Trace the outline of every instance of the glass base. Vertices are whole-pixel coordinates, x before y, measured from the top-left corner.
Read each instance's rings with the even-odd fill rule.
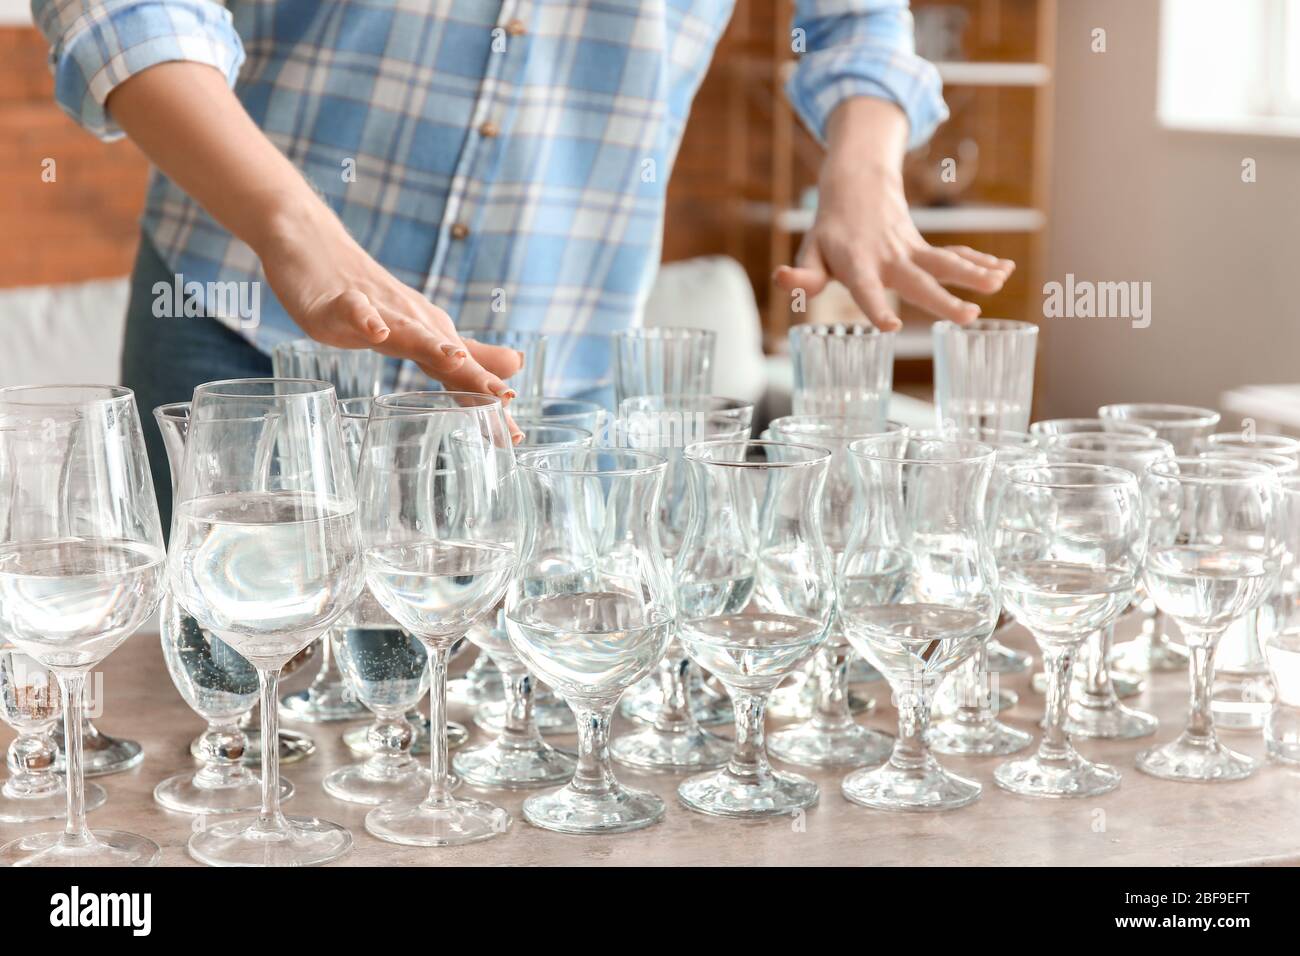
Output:
[[[535,697],[533,704],[533,713],[536,726],[542,734],[567,735],[576,733],[576,725],[570,708],[563,700],[549,694],[544,704]],[[501,734],[504,724],[504,717],[506,706],[504,700],[484,702],[474,709],[474,722],[482,729],[493,735]]]
[[[866,659],[858,655],[854,654],[850,659],[848,667],[847,678],[849,683],[870,683],[883,680],[884,676]]]
[[[137,741],[115,738],[99,732],[93,734],[87,733],[84,738],[84,776],[89,777],[109,775],[130,770],[142,762],[144,754],[142,746]],[[54,765],[56,772],[65,773],[64,753],[65,749],[62,731],[55,731],[52,735],[59,750]]]
[[[1070,735],[1096,739],[1135,739],[1155,734],[1159,721],[1152,715],[1129,708],[1114,700],[1106,706],[1091,706],[1072,699],[1067,708],[1066,732]]]
[[[1065,759],[1048,761],[1036,754],[1031,757],[1002,764],[994,772],[994,779],[998,786],[1008,791],[1027,796],[1057,798],[1070,798],[1094,796],[1108,792],[1119,786],[1122,775],[1109,765],[1093,763],[1072,751]]]
[[[376,806],[394,800],[409,803],[420,801],[427,793],[432,781],[431,772],[413,763],[404,768],[387,774],[380,774],[373,771],[367,772],[367,764],[357,764],[338,768],[327,775],[321,783],[325,792],[336,799],[361,805]]]
[[[240,775],[237,783],[219,787],[200,786],[196,781],[196,774],[184,773],[162,780],[153,791],[154,801],[167,810],[190,814],[219,814],[256,811],[261,804],[261,785],[259,777],[245,770]],[[281,779],[281,800],[288,800],[294,794],[294,787],[289,781]]]
[[[12,866],[17,867],[141,867],[157,865],[160,855],[159,845],[144,837],[121,830],[92,830],[93,842],[86,846],[72,847],[63,845],[63,831],[40,833],[18,838],[0,847],[0,867]]]
[[[370,811],[365,818],[366,830],[379,839],[397,844],[427,847],[461,845],[482,841],[507,831],[511,821],[509,814],[503,809],[487,802],[470,799],[451,799],[446,806],[436,807],[426,802],[415,804],[387,804]]]
[[[430,754],[430,723],[427,715],[418,716],[408,713],[407,718],[412,725],[415,731],[409,752],[414,756],[426,756]],[[344,732],[342,739],[345,744],[354,755],[362,757],[370,756],[371,751],[368,739],[368,726],[361,726]],[[462,746],[468,741],[469,733],[463,725],[454,721],[448,721],[447,727],[448,749],[453,750]]]
[[[990,640],[987,645],[987,670],[991,673],[1008,674],[1021,673],[1029,670],[1033,663],[1033,655],[1010,648],[995,640]]]
[[[597,794],[578,792],[571,784],[557,790],[535,795],[524,801],[522,811],[524,819],[532,826],[558,832],[576,834],[595,834],[633,831],[658,823],[666,813],[664,801],[652,793],[618,785],[610,792]]]
[[[279,760],[281,764],[290,764],[299,762],[314,754],[317,744],[307,735],[293,730],[281,729],[279,733]],[[246,745],[242,760],[244,766],[261,770],[261,736],[259,730],[246,730]],[[196,738],[191,744],[191,755],[200,760],[201,749],[200,744],[201,738]]]
[[[196,860],[211,866],[251,867],[307,866],[324,864],[340,858],[352,848],[352,837],[348,830],[334,823],[304,816],[287,816],[287,830],[266,831],[258,828],[256,819],[240,818],[204,828],[191,836],[188,845],[189,854]]]
[[[662,705],[662,694],[657,679],[649,677],[634,685],[622,696],[619,708],[621,714],[629,719],[652,724],[658,719]],[[731,725],[734,721],[734,708],[728,696],[711,693],[703,684],[692,681],[690,689],[690,705],[692,714],[699,725],[708,727]]]
[[[345,683],[341,682],[311,686],[304,690],[284,696],[280,701],[280,719],[316,723],[347,721],[363,719],[369,717],[369,712]]]
[[[528,789],[566,781],[572,777],[577,761],[573,756],[539,741],[536,746],[508,746],[495,739],[490,743],[465,750],[455,755],[452,765],[458,775],[472,786],[488,788],[517,789]]]
[[[687,808],[706,814],[725,816],[748,817],[786,814],[815,805],[819,799],[819,788],[815,782],[797,774],[781,771],[770,771],[761,777],[744,778],[735,775],[725,769],[695,776],[679,784],[678,798]]]
[[[1034,741],[1032,735],[993,719],[980,723],[961,722],[955,719],[946,719],[933,725],[926,735],[927,744],[936,753],[959,756],[1006,756],[1023,750]]]
[[[1212,738],[1195,738],[1183,733],[1179,738],[1162,746],[1145,750],[1137,756],[1137,766],[1140,771],[1159,778],[1170,780],[1212,782],[1241,780],[1251,776],[1259,767],[1259,761],[1231,750]]]
[[[687,732],[663,732],[652,726],[615,738],[610,745],[610,752],[616,761],[632,768],[656,771],[688,771],[714,768],[724,765],[731,757],[733,742],[697,727]]]
[[[858,767],[878,764],[887,759],[892,751],[894,740],[892,736],[854,724],[836,729],[823,729],[810,721],[775,732],[768,739],[767,749],[770,755],[790,764],[811,767]]]
[[[1276,692],[1271,676],[1267,673],[1216,671],[1212,687],[1210,708],[1216,731],[1258,731],[1262,729],[1271,711]]]
[[[1115,646],[1111,658],[1111,663],[1115,669],[1140,674],[1170,672],[1186,672],[1189,665],[1189,655],[1185,646],[1174,643],[1167,638],[1163,641],[1153,642],[1144,634],[1133,640]]]
[[[850,774],[843,779],[841,789],[843,796],[851,802],[874,809],[894,811],[937,811],[957,809],[973,803],[982,793],[982,786],[974,781],[949,773],[927,754],[922,767],[906,769],[888,763],[876,769],[863,769]]]
[[[63,780],[59,778],[57,787],[31,796],[12,796],[0,792],[0,823],[22,823],[65,818],[67,810],[67,795]],[[106,800],[106,793],[103,787],[87,781],[84,785],[85,810],[89,812],[102,806]]]

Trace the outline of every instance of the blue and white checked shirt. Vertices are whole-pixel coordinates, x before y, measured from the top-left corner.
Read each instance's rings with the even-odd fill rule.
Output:
[[[637,323],[658,263],[667,181],[694,95],[732,10],[733,0],[229,0],[225,8],[209,0],[32,0],[35,21],[51,43],[58,103],[86,128],[106,140],[122,135],[103,106],[115,85],[156,63],[179,60],[207,63],[223,71],[255,122],[321,192],[354,237],[386,268],[448,311],[461,329],[510,328],[556,332],[614,332]],[[936,69],[914,55],[908,0],[797,0],[795,28],[803,31],[804,50],[786,90],[806,125],[820,135],[832,110],[845,98],[867,94],[899,103],[909,118],[913,146],[924,141],[947,115]],[[252,249],[222,228],[175,184],[154,171],[142,224],[166,263],[189,282],[263,279]],[[264,284],[260,326],[239,331],[263,349],[301,334]],[[592,369],[573,368],[559,373],[565,381],[592,380]],[[547,368],[566,360],[552,344]]]

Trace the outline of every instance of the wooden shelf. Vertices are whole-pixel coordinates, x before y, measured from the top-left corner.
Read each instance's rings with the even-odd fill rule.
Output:
[[[941,207],[913,206],[910,211],[915,224],[921,233],[982,233],[1037,232],[1045,226],[1045,216],[1040,210],[1024,207],[974,203]],[[746,211],[751,221],[765,222],[774,217],[774,227],[786,233],[801,233],[811,227],[815,213],[814,208],[788,208],[771,217],[770,206],[763,203],[749,203]]]
[[[948,61],[935,64],[945,85],[1017,87],[1036,87],[1045,85],[1050,81],[1051,71],[1045,64],[1033,62],[976,62]]]

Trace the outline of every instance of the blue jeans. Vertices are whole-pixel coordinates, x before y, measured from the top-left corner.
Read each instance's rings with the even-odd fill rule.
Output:
[[[170,469],[161,435],[151,411],[161,404],[190,400],[195,386],[215,380],[271,376],[272,360],[237,333],[213,318],[158,318],[153,315],[154,287],[155,282],[174,283],[174,272],[162,261],[148,237],[142,234],[132,274],[121,367],[121,383],[134,390],[142,419],[147,450],[164,529],[170,528],[171,506]]]

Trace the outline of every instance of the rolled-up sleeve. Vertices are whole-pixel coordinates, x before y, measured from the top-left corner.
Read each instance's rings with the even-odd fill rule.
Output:
[[[244,59],[244,51],[228,10],[212,0],[32,0],[32,14],[37,25],[51,45],[50,64],[55,77],[55,100],[74,120],[101,139],[112,140],[123,135],[106,111],[105,103],[112,90],[131,76],[157,64],[170,61],[191,61],[210,65],[222,71],[232,86]]]
[[[824,140],[827,120],[842,101],[857,96],[871,96],[893,102],[905,112],[909,122],[909,150],[927,141],[937,126],[949,117],[942,95],[942,83],[936,67],[915,54],[912,17],[906,0],[797,0],[793,38],[804,47],[786,87],[792,106],[815,135]]]

